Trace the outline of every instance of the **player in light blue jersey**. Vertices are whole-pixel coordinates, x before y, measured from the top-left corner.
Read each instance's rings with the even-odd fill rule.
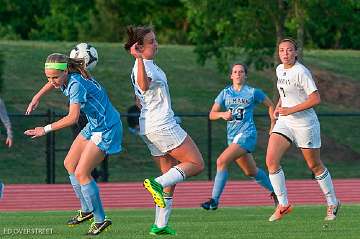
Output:
[[[263,103],[268,109],[271,122],[270,133],[275,121],[273,114],[274,106],[271,100],[266,96],[262,90],[251,87],[246,84],[247,70],[245,65],[236,63],[232,66],[230,76],[233,84],[222,90],[215,100],[209,115],[210,120],[224,119],[227,123],[227,138],[228,146],[217,159],[217,171],[213,187],[211,199],[201,204],[201,207],[207,210],[216,210],[218,206],[220,197],[226,184],[228,177],[228,172],[227,167],[230,162],[235,161],[247,176],[256,179],[254,180],[269,191],[277,205],[277,200],[270,182],[268,175],[261,169],[257,167],[252,155],[256,145],[257,135],[255,124],[253,118],[254,107],[259,103]]]
[[[118,153],[121,151],[122,133],[122,124],[120,120],[120,115],[111,103],[105,90],[85,69],[85,64],[83,60],[70,58],[62,54],[55,53],[48,56],[45,65],[45,72],[48,82],[33,98],[26,111],[26,115],[30,114],[38,105],[41,97],[46,93],[55,88],[60,89],[64,95],[69,98],[69,111],[68,115],[55,122],[42,127],[27,130],[23,133],[34,138],[42,136],[52,131],[68,127],[76,123],[80,115],[80,110],[85,114],[88,120],[87,124],[75,139],[64,161],[64,165],[69,174],[70,181],[81,204],[81,209],[75,217],[69,220],[68,225],[73,226],[94,218],[94,221],[91,225],[87,235],[97,235],[103,231],[112,224],[111,220],[105,217],[105,215],[99,193],[98,187],[91,175],[92,170],[101,163],[105,155]]]

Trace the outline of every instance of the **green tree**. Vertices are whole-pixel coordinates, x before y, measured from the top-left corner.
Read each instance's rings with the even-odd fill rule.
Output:
[[[207,0],[203,1],[189,0],[184,0],[190,23],[190,39],[195,46],[195,51],[198,55],[198,59],[200,63],[204,63],[208,58],[215,57],[218,67],[223,71],[227,70],[230,61],[234,60],[239,52],[236,52],[233,47],[237,47],[243,49],[242,55],[248,64],[254,64],[257,68],[261,68],[271,66],[273,62],[274,51],[277,41],[284,36],[284,24],[288,7],[288,1],[278,0],[255,0],[251,1],[239,0],[232,1],[220,0]]]
[[[49,13],[46,17],[42,18],[36,18],[36,22],[41,28],[37,30],[32,30],[30,35],[31,39],[52,40],[59,40],[74,41],[78,40],[81,31],[88,26],[88,20],[90,16],[90,11],[94,5],[93,0],[74,1],[70,0],[52,0],[48,3],[50,8]]]
[[[130,0],[95,0],[95,5],[90,18],[90,27],[91,31],[88,34],[90,38],[96,41],[108,41],[112,42],[123,41],[126,35],[126,27],[129,25],[153,25],[157,33],[160,42],[171,43],[178,43],[183,44],[188,43],[186,33],[188,27],[188,23],[186,17],[186,10],[184,7],[182,2],[178,0],[155,0],[151,1],[145,0],[140,0],[136,1]]]
[[[306,2],[306,9],[309,19],[305,23],[306,39],[310,45],[314,45],[320,48],[343,48],[360,49],[360,1],[356,0],[310,0]]]
[[[298,40],[301,58],[303,45],[322,48],[345,48],[360,49],[360,1],[356,0],[310,0],[306,1],[294,0],[236,0],[232,1],[220,0],[206,0],[202,1],[192,0],[184,0],[190,24],[190,40],[195,46],[195,51],[198,56],[198,61],[203,64],[208,58],[215,58],[220,69],[225,71],[230,61],[234,60],[239,52],[235,51],[233,47],[242,49],[241,54],[247,63],[253,64],[258,68],[269,67],[277,62],[276,44],[284,37],[291,37]]]
[[[40,27],[37,23],[37,19],[44,17],[47,13],[49,9],[49,5],[47,0],[33,0],[29,1],[17,0],[0,0],[0,39],[29,39],[29,34],[32,30],[37,29]]]
[[[91,10],[90,25],[89,29],[91,29],[87,34],[89,37],[95,41],[101,41],[116,42],[123,39],[126,32],[126,26],[130,24],[141,24],[141,20],[145,17],[146,13],[142,7],[148,5],[146,0],[133,1],[129,0],[95,0],[94,9]],[[84,37],[87,33],[83,32],[82,37]]]

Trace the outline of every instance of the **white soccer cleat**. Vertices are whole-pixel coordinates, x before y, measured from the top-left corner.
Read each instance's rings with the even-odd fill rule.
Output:
[[[327,211],[327,216],[323,219],[326,221],[331,221],[336,219],[336,216],[340,208],[341,204],[339,200],[338,199],[337,205],[332,205],[328,206]]]

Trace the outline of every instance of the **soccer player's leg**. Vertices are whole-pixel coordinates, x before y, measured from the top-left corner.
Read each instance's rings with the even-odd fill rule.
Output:
[[[328,207],[326,215],[325,220],[335,220],[340,207],[340,203],[336,196],[330,173],[323,163],[320,158],[320,149],[321,145],[320,128],[320,124],[316,123],[302,130],[295,131],[295,135],[304,158],[309,168],[313,173],[326,199]]]
[[[183,136],[177,138],[183,138],[184,135],[184,140],[179,140],[180,144],[173,149],[166,153],[181,163],[173,167],[167,172],[152,181],[148,179],[144,182],[146,187],[153,196],[153,197],[159,195],[160,197],[160,189],[159,184],[163,187],[168,187],[176,184],[185,180],[185,178],[199,174],[204,168],[204,163],[200,152],[195,144],[185,131]],[[161,203],[160,207],[165,207],[165,205]]]
[[[164,235],[168,234],[171,235],[175,235],[176,231],[170,228],[168,224],[169,220],[172,210],[173,195],[175,188],[175,184],[171,187],[164,188],[163,193],[165,204],[165,208],[161,208],[156,204],[155,221],[151,227],[149,233],[152,235]],[[154,160],[160,169],[163,174],[170,170],[173,166],[177,164],[177,161],[168,155],[163,155],[165,156],[154,157]]]
[[[225,187],[226,183],[228,179],[228,171],[227,169],[229,164],[237,158],[242,156],[242,155],[246,154],[246,151],[240,147],[240,146],[235,143],[231,143],[220,155],[217,160],[217,172],[216,174],[212,192],[212,196],[210,200],[205,202],[201,204],[201,207],[207,210],[216,210],[218,207],[219,201]]]
[[[240,168],[241,168],[245,175],[255,180],[258,184],[266,189],[270,192],[270,197],[274,199],[275,208],[278,204],[278,202],[276,194],[275,194],[269,178],[268,174],[266,174],[264,170],[256,166],[256,163],[251,153],[249,153],[245,155],[237,159],[236,158],[236,162]]]
[[[266,161],[269,173],[269,177],[275,193],[279,202],[279,204],[275,210],[275,212],[270,216],[269,221],[274,221],[279,220],[285,215],[292,211],[292,206],[289,204],[287,196],[287,191],[285,183],[285,178],[284,173],[280,165],[280,160],[283,155],[291,145],[287,138],[281,134],[275,133],[271,133],[270,137],[267,150]]]
[[[163,208],[167,205],[165,205],[165,201],[163,195],[163,189],[164,187],[154,179],[152,178],[146,178],[143,183],[144,188],[147,189],[153,198],[155,205],[159,206],[159,207]],[[162,158],[166,159],[166,153],[162,152],[161,150],[156,143],[152,142],[158,140],[158,136],[155,134],[151,134],[149,135],[140,135],[143,140],[147,145],[150,152],[154,159],[154,160],[159,168],[160,168],[160,162]]]
[[[167,196],[165,192],[165,196],[166,206],[165,208],[159,208],[158,216],[156,222],[151,226],[149,235],[167,235],[165,234],[172,235],[176,235],[176,231],[169,227],[168,222],[171,214],[172,208],[172,204],[173,200],[172,196]]]
[[[93,213],[94,217],[94,221],[91,225],[88,232],[89,235],[96,235],[102,232],[112,224],[111,220],[105,217],[105,213],[102,204],[98,187],[95,181],[91,176],[91,172],[95,167],[101,163],[104,158],[104,153],[91,139],[87,144],[82,154],[78,164],[75,171],[75,175],[81,185],[81,190],[87,203],[89,207]]]
[[[326,199],[328,205],[327,210],[326,216],[324,220],[335,220],[338,212],[340,208],[340,202],[337,198],[335,192],[330,173],[326,167],[325,167],[320,159],[320,149],[308,149],[302,148],[301,150],[309,168],[311,169],[315,176],[315,178],[319,185]]]
[[[80,200],[81,210],[78,210],[77,214],[68,220],[67,225],[70,226],[74,226],[93,218],[92,212],[87,204],[87,203],[82,192],[81,193],[81,188],[80,184],[76,178],[74,174],[77,165],[80,159],[82,151],[83,151],[88,141],[82,134],[79,134],[74,141],[64,161],[64,165],[68,172],[70,181],[77,198]]]

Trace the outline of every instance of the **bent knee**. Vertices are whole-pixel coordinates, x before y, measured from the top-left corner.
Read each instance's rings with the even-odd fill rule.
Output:
[[[223,169],[227,167],[227,161],[223,158],[219,157],[216,162],[217,169],[220,170],[218,169]]]
[[[205,169],[205,165],[203,159],[202,161],[202,157],[201,159],[197,164],[197,168],[199,172],[199,173],[203,171]]]
[[[266,165],[268,169],[269,172],[273,172],[279,169],[280,167],[280,160],[274,158],[268,157],[266,159]]]
[[[70,173],[73,173],[75,171],[76,165],[70,160],[66,158],[64,161],[64,166],[66,170]]]
[[[204,172],[205,166],[204,161],[202,159],[201,157],[201,159],[196,161],[193,165],[194,165],[195,173],[194,171],[194,176],[200,174],[203,170]]]
[[[308,166],[311,171],[316,175],[318,175],[322,173],[324,171],[325,167],[321,164],[309,164]]]
[[[74,173],[75,177],[77,178],[79,182],[81,182],[89,178],[91,175],[88,174],[85,170],[79,169],[77,168]]]

